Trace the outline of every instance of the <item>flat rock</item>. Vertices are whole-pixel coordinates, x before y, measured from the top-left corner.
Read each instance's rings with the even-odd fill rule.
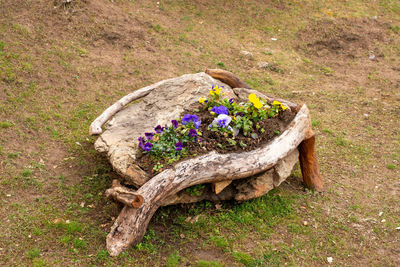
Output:
[[[213,85],[224,86],[223,92],[230,98],[236,98],[236,96],[229,86],[215,79],[203,72],[195,74],[187,74],[176,78],[168,79],[154,85],[154,90],[140,100],[129,105],[125,108],[114,115],[113,119],[106,125],[106,129],[95,142],[95,149],[106,154],[115,171],[125,179],[125,183],[139,187],[149,179],[144,173],[132,171],[137,169],[134,165],[138,149],[137,144],[138,137],[143,136],[145,132],[153,131],[154,127],[158,125],[170,125],[172,120],[178,118],[185,108],[199,101],[199,98],[207,96],[210,90]]]

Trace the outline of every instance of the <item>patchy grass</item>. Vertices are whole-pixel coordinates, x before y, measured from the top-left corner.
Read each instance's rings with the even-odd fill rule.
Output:
[[[70,4],[61,4],[56,1],[18,1],[0,1],[0,213],[0,239],[0,264],[6,266],[108,265],[226,266],[325,265],[329,256],[335,265],[399,265],[399,184],[400,140],[398,67],[400,63],[400,7],[398,1],[313,1],[229,1],[223,4],[188,1],[74,1]],[[310,109],[317,138],[317,152],[326,190],[322,195],[305,190],[299,181],[301,175],[298,168],[280,188],[261,198],[243,203],[225,202],[219,210],[210,202],[161,208],[156,213],[142,242],[115,258],[109,256],[105,246],[105,238],[113,221],[119,212],[118,207],[105,199],[104,192],[116,175],[105,159],[94,150],[95,137],[88,136],[88,126],[105,108],[127,93],[160,80],[188,73],[203,71],[207,68],[225,68],[236,74],[255,89],[300,103],[306,103]],[[242,58],[241,50],[252,52],[252,59]],[[259,68],[257,62],[268,62],[267,68]]]

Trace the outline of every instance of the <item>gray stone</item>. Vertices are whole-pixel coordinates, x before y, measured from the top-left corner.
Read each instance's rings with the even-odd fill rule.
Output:
[[[242,51],[241,50],[240,55],[248,59],[253,59],[253,54],[251,52],[247,51]]]
[[[258,62],[257,64],[258,68],[263,69],[267,69],[269,65],[269,63],[267,62]]]
[[[206,97],[213,85],[224,86],[223,92],[230,98],[237,98],[231,88],[227,85],[202,72],[202,73],[184,75],[180,77],[169,79],[159,83],[157,87],[146,96],[140,100],[127,106],[127,107],[115,114],[107,125],[106,129],[95,142],[95,149],[100,152],[106,153],[114,169],[123,177],[129,181],[129,167],[136,161],[137,147],[137,139],[146,132],[154,131],[154,127],[158,125],[170,125],[172,120],[178,118],[185,108],[196,102],[202,97]],[[140,187],[143,179],[135,183],[132,179],[129,183]]]
[[[299,153],[297,148],[293,152],[280,161],[274,166],[275,172],[273,181],[274,187],[276,187],[280,185],[287,177],[289,177],[293,170],[295,165],[297,162],[299,158]]]

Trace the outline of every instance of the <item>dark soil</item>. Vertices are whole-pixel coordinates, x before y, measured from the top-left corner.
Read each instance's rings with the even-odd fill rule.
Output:
[[[345,18],[336,20],[323,19],[310,24],[307,28],[298,32],[297,36],[301,44],[299,44],[298,48],[308,53],[319,57],[328,56],[351,58],[356,58],[364,56],[369,53],[373,53],[378,57],[382,57],[383,55],[379,48],[378,42],[387,42],[388,39],[384,33],[384,31],[389,29],[389,26],[374,19],[348,19]]]
[[[242,131],[234,138],[230,135],[228,135],[219,131],[211,131],[208,127],[214,119],[208,110],[204,109],[201,105],[197,104],[190,109],[185,110],[181,115],[188,114],[197,114],[202,123],[199,129],[202,133],[202,141],[199,143],[190,143],[185,146],[191,156],[186,156],[183,160],[192,157],[204,154],[214,150],[220,153],[240,152],[253,150],[267,143],[282,133],[293,119],[295,116],[295,112],[292,112],[289,108],[284,111],[281,110],[278,115],[259,122],[260,128],[264,128],[265,132],[261,133],[255,129],[255,124],[253,124],[253,132],[258,133],[258,138],[254,139],[249,136],[244,136]],[[156,173],[153,168],[157,162],[153,162],[149,154],[142,154],[138,161],[138,165],[151,176],[155,175]],[[160,161],[164,168],[172,167],[176,162],[170,166],[164,161]],[[236,141],[236,145],[233,145],[228,142],[229,137],[230,138]],[[195,110],[200,110],[197,112],[193,111]],[[246,145],[240,145],[241,143]]]

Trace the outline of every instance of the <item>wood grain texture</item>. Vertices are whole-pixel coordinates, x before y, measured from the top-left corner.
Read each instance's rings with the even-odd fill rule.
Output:
[[[318,163],[316,154],[315,149],[315,135],[306,139],[305,139],[300,143],[299,148],[299,153],[300,151],[299,157],[300,163],[303,179],[304,184],[308,187],[319,192],[323,192],[323,182],[321,177],[320,168]]]
[[[221,69],[206,69],[205,73],[209,75],[215,79],[217,79],[228,85],[233,88],[248,88],[250,89],[251,87],[245,83],[232,73]]]

